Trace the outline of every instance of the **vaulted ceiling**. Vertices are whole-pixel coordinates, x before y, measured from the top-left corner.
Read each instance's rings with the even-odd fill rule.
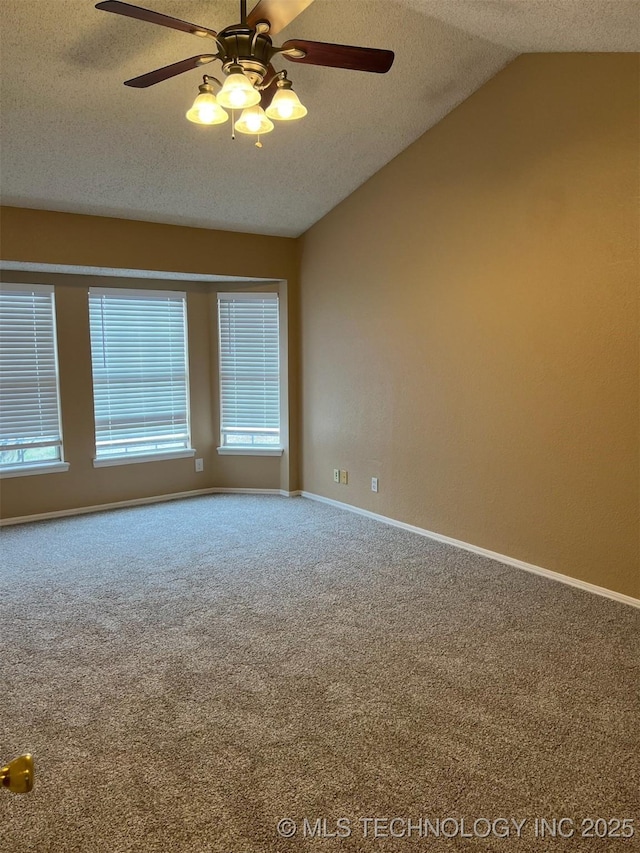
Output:
[[[278,69],[285,67],[309,113],[302,121],[277,125],[258,150],[249,137],[231,139],[229,125],[200,128],[183,117],[196,94],[203,72],[196,70],[140,91],[122,86],[124,80],[201,52],[201,43],[191,35],[95,10],[93,0],[3,0],[0,11],[2,96],[1,184],[3,204],[286,236],[298,236],[522,52],[559,51],[640,51],[640,0],[316,0],[273,40],[278,44],[293,37],[391,49],[397,55],[390,73],[382,75],[274,61]],[[129,0],[134,3],[218,30],[239,20],[238,0]],[[216,75],[217,62],[203,70]]]

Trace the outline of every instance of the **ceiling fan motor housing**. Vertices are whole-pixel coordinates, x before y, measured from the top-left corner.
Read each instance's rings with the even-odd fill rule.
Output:
[[[217,39],[221,47],[220,58],[224,72],[228,73],[231,66],[239,63],[253,84],[262,83],[266,74],[268,66],[275,51],[270,37],[242,25],[233,25],[218,33]]]

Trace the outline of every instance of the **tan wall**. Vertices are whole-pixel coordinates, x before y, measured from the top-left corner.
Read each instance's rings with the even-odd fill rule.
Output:
[[[303,428],[303,488],[636,597],[640,597],[639,543],[638,110],[638,55],[561,54],[521,56],[305,234],[301,264]],[[349,486],[333,485],[333,467],[349,469]],[[380,493],[370,492],[370,477],[380,477]]]
[[[291,421],[290,450],[281,457],[219,456],[215,449],[218,443],[216,303],[215,289],[229,290],[226,284],[118,278],[4,271],[4,280],[55,283],[59,347],[60,387],[66,462],[70,462],[69,472],[5,479],[0,482],[2,518],[14,517],[214,487],[297,489],[297,378],[295,372],[297,329],[289,329],[292,366],[283,393]],[[94,431],[87,293],[89,286],[125,286],[139,288],[187,290],[189,342],[192,444],[205,463],[205,473],[195,473],[193,458],[178,459],[93,469]],[[297,319],[297,246],[294,240],[12,208],[2,208],[2,260],[218,275],[282,279],[282,314],[285,324],[290,313]]]
[[[156,270],[198,274],[283,279],[295,280],[297,260],[296,239],[228,232],[128,220],[7,207],[0,210],[2,233],[1,253],[4,260],[129,269]]]

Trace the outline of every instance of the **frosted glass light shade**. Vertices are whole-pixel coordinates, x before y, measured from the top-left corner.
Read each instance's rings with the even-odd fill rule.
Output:
[[[274,124],[269,120],[261,106],[254,106],[244,110],[235,124],[235,128],[238,132],[255,135],[271,132],[274,128]]]
[[[243,73],[235,72],[228,75],[217,97],[220,105],[228,109],[244,109],[255,105],[259,103],[261,98],[260,94],[252,85],[249,79]]]
[[[266,111],[266,115],[275,120],[289,121],[299,119],[305,116],[308,111],[300,101],[296,93],[290,88],[279,88]]]
[[[215,95],[209,92],[204,92],[197,96],[191,108],[186,114],[186,118],[191,122],[203,125],[212,125],[221,124],[227,121],[229,116],[218,103]]]

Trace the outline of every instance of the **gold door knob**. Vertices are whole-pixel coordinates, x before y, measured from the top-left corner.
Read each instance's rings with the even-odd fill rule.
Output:
[[[34,764],[31,754],[25,754],[16,758],[8,764],[0,769],[0,785],[14,793],[27,793],[32,790],[34,781]]]

